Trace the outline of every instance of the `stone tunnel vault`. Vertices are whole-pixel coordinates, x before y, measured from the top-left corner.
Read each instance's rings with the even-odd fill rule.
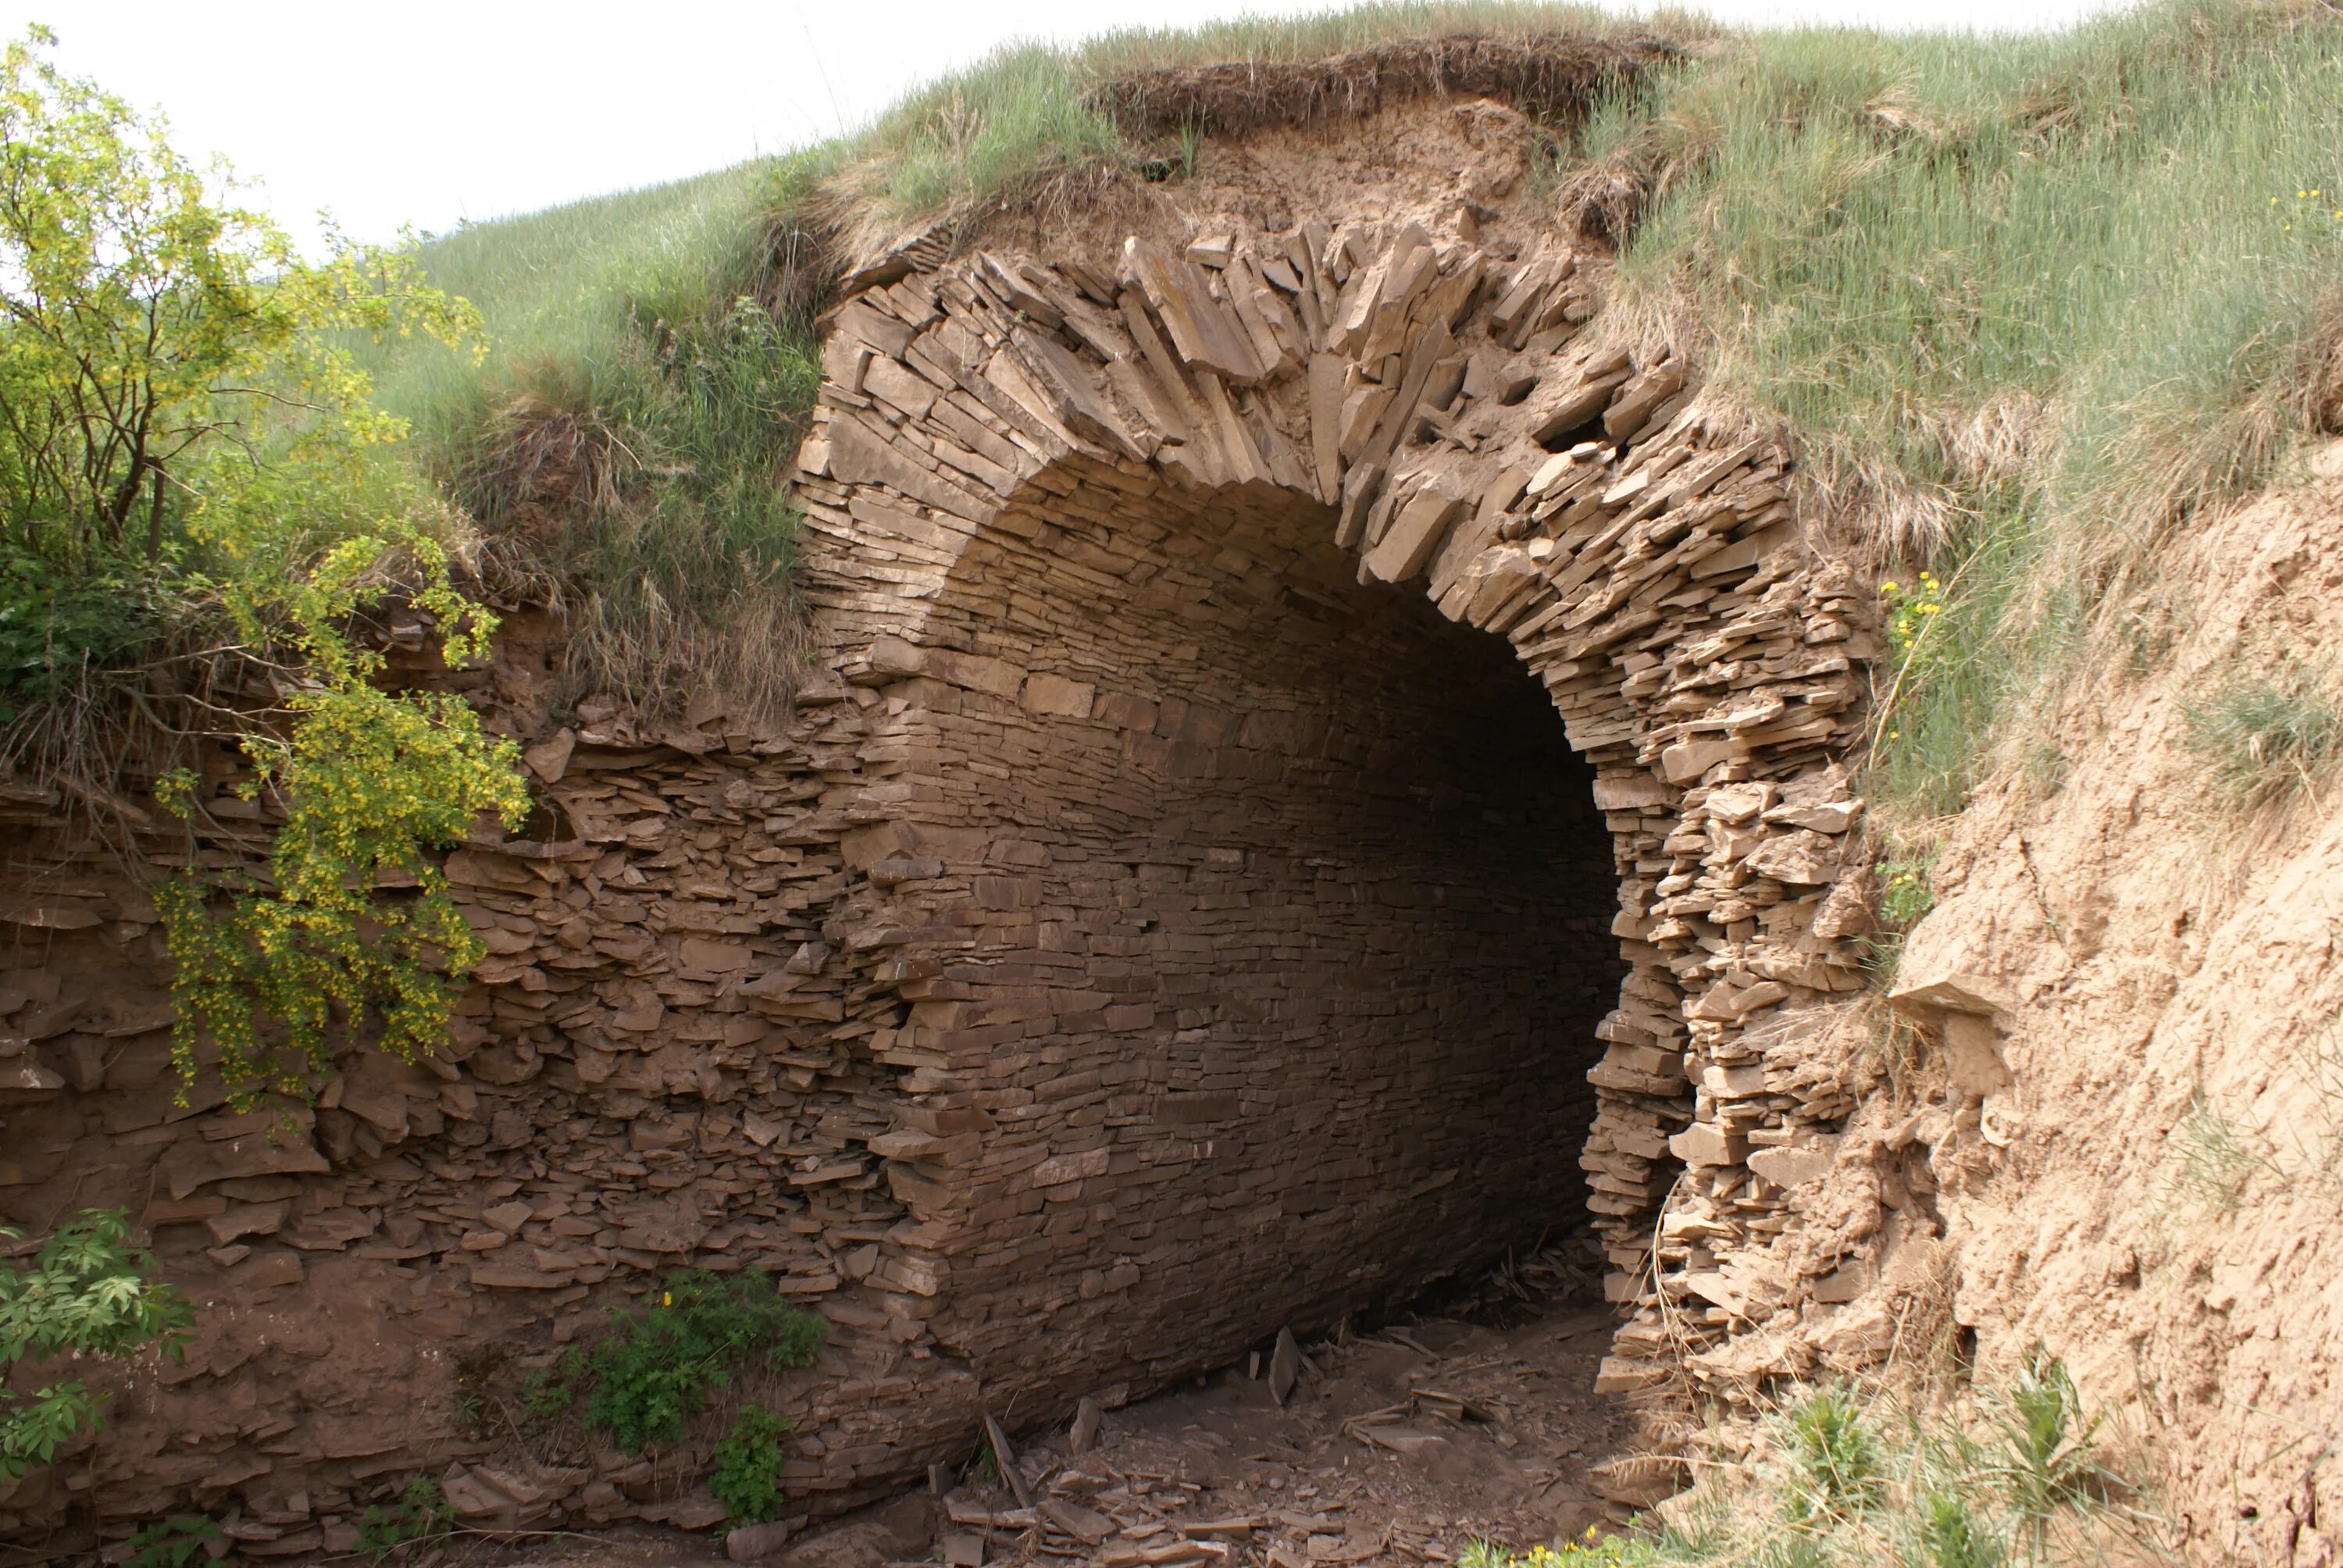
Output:
[[[1784,454],[1704,408],[1680,360],[1591,342],[1597,262],[1555,247],[1508,258],[1411,226],[1307,226],[1182,258],[1132,239],[1116,267],[982,254],[930,273],[896,266],[834,313],[822,400],[799,475],[816,632],[830,667],[880,698],[846,817],[846,857],[875,893],[836,934],[869,981],[900,997],[900,1025],[883,1039],[902,1131],[871,1144],[909,1215],[876,1276],[920,1293],[920,1332],[1042,1411],[1117,1381],[1144,1388],[1391,1285],[1458,1265],[1537,1211],[1594,1217],[1625,1316],[1605,1386],[1632,1389],[1707,1365],[1832,1261],[1785,1252],[1795,1160],[1852,1107],[1844,1085],[1799,1047],[1859,977],[1860,899],[1837,876],[1859,807],[1835,759],[1855,741],[1870,638],[1851,575],[1812,553],[1793,515]],[[1520,1143],[1547,1164],[1470,1165],[1510,1096]],[[1546,746],[1558,710],[1573,757]]]
[[[928,678],[890,688],[931,747],[971,762],[934,774],[918,811],[941,842],[973,832],[986,869],[966,879],[970,934],[911,1010],[913,1030],[970,1031],[1001,1104],[991,1116],[1032,1133],[1031,1168],[1001,1170],[985,1249],[956,1281],[1006,1327],[1031,1332],[1093,1300],[1111,1301],[1112,1353],[1157,1376],[1181,1372],[1202,1343],[1225,1360],[1279,1322],[1312,1324],[1584,1220],[1584,1179],[1575,1161],[1594,1107],[1586,1077],[1620,980],[1610,839],[1558,718],[1501,640],[1447,622],[1419,598],[1359,583],[1326,508],[1255,486],[1161,505],[1126,501],[1078,538],[1061,524],[980,540],[962,557],[927,624],[955,627],[976,658],[1057,672],[994,695]],[[987,606],[1030,602],[1033,613],[1001,623]],[[1111,558],[1123,568],[1102,575],[1073,565]]]

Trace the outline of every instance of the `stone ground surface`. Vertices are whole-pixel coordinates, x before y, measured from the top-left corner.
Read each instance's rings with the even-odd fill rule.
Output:
[[[1005,1486],[966,1483],[943,1500],[920,1491],[827,1525],[762,1560],[779,1568],[857,1568],[880,1563],[1091,1563],[1109,1568],[1157,1564],[1396,1564],[1447,1562],[1474,1536],[1523,1545],[1576,1534],[1605,1517],[1586,1470],[1625,1439],[1629,1416],[1590,1391],[1615,1318],[1599,1306],[1562,1303],[1510,1324],[1482,1310],[1306,1347],[1299,1382],[1282,1409],[1271,1396],[1267,1356],[1258,1380],[1242,1364],[1105,1416],[1095,1447],[1073,1458],[1064,1428],[1021,1445],[1018,1466],[1034,1506],[1025,1509]],[[595,1535],[554,1535],[500,1545],[480,1540],[413,1551],[407,1568],[690,1568],[727,1563],[719,1537],[639,1528]]]

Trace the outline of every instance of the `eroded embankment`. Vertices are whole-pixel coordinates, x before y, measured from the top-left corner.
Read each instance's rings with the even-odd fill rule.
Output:
[[[2343,1074],[2335,945],[2343,920],[2343,823],[2330,780],[2281,749],[2260,760],[2220,740],[2208,721],[2257,691],[2299,689],[2301,671],[2331,669],[2343,618],[2343,452],[2330,446],[2270,496],[2217,520],[2173,553],[2135,628],[2057,714],[2044,751],[1981,792],[1955,829],[1935,873],[1940,905],[1913,933],[1903,968],[1905,988],[1955,981],[1977,1050],[1967,1065],[1979,1089],[1967,1153],[1943,1172],[1950,1312],[1975,1336],[1980,1381],[2001,1377],[2036,1342],[2066,1359],[2093,1404],[2112,1413],[2115,1448],[2156,1493],[2190,1558],[2307,1564],[2333,1560],[2343,1530],[2333,1455],[2343,1426]],[[2241,806],[2233,791],[2239,768],[2268,794]]]
[[[1051,242],[878,265],[829,324],[824,396],[799,480],[818,664],[787,727],[757,727],[700,700],[667,726],[549,707],[552,623],[517,615],[494,669],[458,678],[528,751],[548,809],[539,837],[468,843],[448,866],[488,945],[448,1060],[412,1070],[354,1054],[293,1128],[171,1101],[153,909],[39,798],[16,801],[8,1214],[38,1226],[65,1204],[129,1206],[203,1311],[188,1362],[134,1372],[95,1463],[11,1489],[6,1528],[149,1518],[193,1501],[259,1553],[347,1547],[357,1508],[425,1469],[473,1523],[718,1518],[703,1486],[715,1426],[648,1459],[494,1416],[503,1383],[677,1266],[766,1269],[833,1324],[817,1367],[736,1387],[798,1422],[786,1483],[811,1509],[837,1508],[974,1447],[979,1397],[1039,1423],[1086,1393],[1133,1394],[1587,1219],[1606,1250],[1624,1322],[1604,1389],[1737,1393],[1765,1372],[1876,1353],[1831,1298],[1896,1286],[1874,1231],[1811,1223],[1793,1200],[1864,1086],[1835,1022],[1861,982],[1860,809],[1841,759],[1861,733],[1868,596],[1802,531],[1787,455],[1698,398],[1696,367],[1601,327],[1605,257],[1541,235],[1523,216],[1528,123],[1480,102],[1259,138],[1226,177],[1108,207]],[[226,749],[206,767],[206,864],[253,854],[268,829]],[[1627,1465],[1609,1476],[1614,1497],[1657,1496],[1674,1469]]]

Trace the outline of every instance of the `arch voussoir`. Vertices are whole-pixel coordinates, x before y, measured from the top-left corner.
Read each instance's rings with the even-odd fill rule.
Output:
[[[1733,1347],[1833,1264],[1783,1244],[1797,1221],[1787,1197],[1853,1107],[1853,1092],[1808,1046],[1861,978],[1863,914],[1848,771],[1875,640],[1852,575],[1815,552],[1796,518],[1788,455],[1705,405],[1685,362],[1600,337],[1601,259],[1556,245],[1512,257],[1422,227],[1311,224],[1175,255],[1135,237],[1112,262],[982,253],[864,290],[832,314],[821,401],[797,478],[817,638],[842,676],[890,699],[850,801],[849,856],[880,890],[842,937],[904,1000],[895,1047],[912,1137],[886,1168],[913,1219],[889,1249],[948,1304],[931,1324],[990,1376],[1066,1400],[1120,1368],[1142,1385],[1222,1346],[1115,1346],[1120,1294],[1163,1262],[1161,1250],[1102,1251],[1002,1229],[1027,1201],[1114,1206],[1119,1183],[1143,1179],[1111,1110],[1086,1121],[1005,1084],[1003,1063],[1048,1057],[1055,1040],[1141,1027],[1107,959],[1051,949],[1053,920],[1001,913],[1071,899],[1043,829],[973,809],[965,781],[990,767],[1046,769],[1053,734],[1073,735],[1142,776],[1238,778],[1316,743],[1300,709],[1197,717],[1208,704],[1118,689],[1114,664],[1050,625],[1068,603],[1105,618],[1285,602],[1301,616],[1333,593],[1297,562],[1331,540],[1357,582],[1420,593],[1447,621],[1503,638],[1559,711],[1610,839],[1620,985],[1596,1025],[1595,1113],[1579,1161],[1624,1318],[1603,1386],[1626,1392],[1687,1375],[1723,1386],[1762,1367]],[[979,1292],[997,1286],[1071,1339],[1023,1350]],[[1118,799],[1113,780],[1086,780],[1085,814]],[[987,942],[1014,928],[1032,952]]]

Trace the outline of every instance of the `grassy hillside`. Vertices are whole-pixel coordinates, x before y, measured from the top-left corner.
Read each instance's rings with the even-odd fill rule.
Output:
[[[2343,214],[2343,25],[2317,4],[2163,5],[2051,39],[1875,36],[1835,30],[1773,34],[1614,107],[1589,135],[1582,194],[1654,193],[1625,250],[1624,301],[1688,336],[1744,400],[1784,420],[1886,565],[1932,568],[1949,591],[1904,666],[1898,699],[1882,711],[1882,764],[1891,793],[1924,813],[1955,810],[1980,767],[2007,754],[1980,739],[2026,739],[2023,714],[2056,689],[2075,651],[2122,631],[2144,652],[2158,634],[2137,622],[2161,542],[2198,508],[2262,481],[2290,436],[2331,417],[2329,311]]]
[[[577,635],[570,651],[576,685],[628,690],[649,704],[711,677],[749,707],[771,707],[785,697],[795,639],[787,588],[789,528],[778,478],[819,378],[804,320],[774,297],[773,213],[790,203],[787,166],[760,163],[491,224],[466,226],[427,246],[423,260],[433,280],[479,306],[490,351],[478,365],[445,355],[390,354],[377,363],[377,391],[386,407],[412,420],[425,462],[504,546],[501,554],[566,600]]]
[[[1939,611],[1921,613],[1880,722],[1880,782],[1911,819],[1953,810],[1983,768],[2026,753],[2026,717],[2056,689],[2077,649],[2120,633],[2152,656],[2156,544],[2200,507],[2264,480],[2291,437],[2328,416],[2327,293],[2343,229],[2343,21],[2314,0],[2183,0],[2049,36],[1892,35],[1840,27],[1730,35],[1664,21],[1684,56],[1614,95],[1566,147],[1554,223],[1609,234],[1623,248],[1621,305],[1702,357],[1733,395],[1795,433],[1855,538],[1894,577],[1927,567],[1945,586]],[[740,621],[779,585],[789,524],[758,480],[787,444],[771,437],[813,387],[800,324],[774,289],[770,236],[815,216],[833,233],[886,234],[1161,156],[1161,140],[1123,129],[1111,108],[1130,72],[1205,60],[1295,61],[1393,39],[1455,33],[1618,35],[1618,23],[1575,8],[1474,5],[1372,6],[1300,22],[1111,35],[1068,52],[1019,47],[912,94],[859,136],[770,163],[458,233],[426,253],[433,276],[480,304],[498,348],[483,372],[386,383],[487,512],[509,506],[514,486],[497,461],[550,422],[634,477],[605,487],[566,548],[608,611],[605,671],[640,685],[651,668],[620,646],[642,613],[680,614],[703,650],[739,647]],[[626,600],[645,583],[661,606]]]

